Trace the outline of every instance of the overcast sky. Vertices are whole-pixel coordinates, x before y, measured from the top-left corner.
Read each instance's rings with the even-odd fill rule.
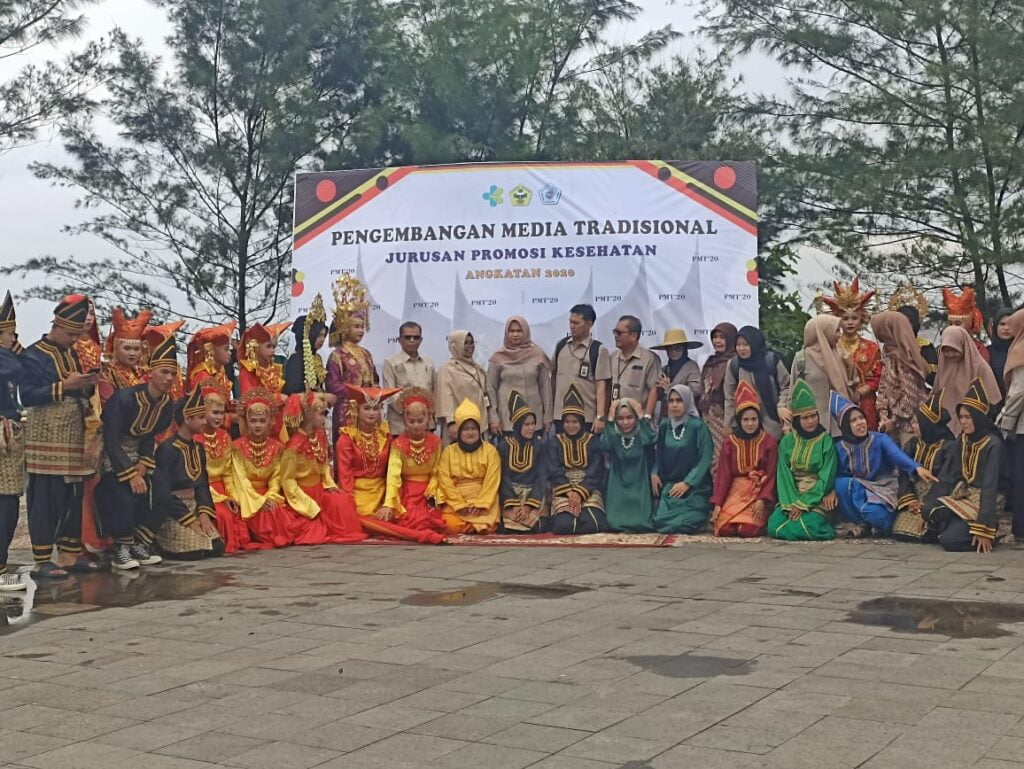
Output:
[[[97,238],[87,235],[74,236],[62,233],[62,226],[83,221],[83,212],[75,208],[76,190],[53,187],[35,178],[27,168],[31,162],[60,162],[65,156],[58,140],[44,134],[36,144],[0,155],[0,230],[4,247],[0,260],[10,264],[36,255],[99,257],[108,253],[108,247]],[[106,0],[98,5],[87,8],[89,24],[86,39],[97,38],[117,26],[145,40],[152,50],[164,50],[163,40],[169,30],[163,12],[144,0]],[[674,46],[670,53],[686,54],[699,46],[711,47],[697,35],[696,6],[685,1],[671,3],[666,0],[639,0],[646,10],[637,23],[618,27],[612,37],[622,41],[634,39],[645,31],[669,24],[686,36]],[[765,57],[755,55],[737,63],[737,74],[742,75],[748,89],[759,92],[779,91],[786,86],[782,71]],[[46,330],[52,307],[42,302],[22,302],[18,305],[19,333],[23,340],[33,340]],[[40,50],[31,57],[21,57],[21,61],[43,62],[58,55],[60,51]],[[0,77],[9,76],[12,66],[0,67]],[[825,276],[825,269],[811,263],[810,269]],[[16,283],[11,288],[16,294],[21,286]]]

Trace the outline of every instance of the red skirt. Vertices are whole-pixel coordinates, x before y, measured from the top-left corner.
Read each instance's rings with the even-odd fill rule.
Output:
[[[340,490],[332,491],[326,490],[321,482],[315,485],[299,487],[319,505],[320,513],[316,518],[311,520],[297,514],[293,517],[310,524],[320,524],[309,527],[310,531],[303,531],[301,535],[302,540],[322,536],[319,542],[295,540],[295,544],[350,543],[359,542],[367,538],[359,519],[351,502],[346,504],[346,496]]]
[[[269,545],[252,540],[247,523],[238,512],[233,512],[226,502],[215,502],[214,505],[217,528],[225,545],[225,555],[245,550],[255,550],[268,549]],[[215,494],[227,496],[225,484],[220,480],[210,481],[210,490]]]
[[[293,544],[293,519],[299,517],[294,512],[287,508],[283,501],[279,501],[272,511],[259,511],[252,517],[246,520],[250,535],[253,541],[258,542],[269,548],[280,548]],[[259,494],[266,494],[267,486],[254,483],[254,490]]]
[[[426,496],[426,491],[430,483],[425,480],[410,480],[403,480],[400,490],[400,499],[405,512],[398,522],[403,526],[410,529],[432,531],[442,533],[446,530],[443,517],[437,508],[430,505]]]

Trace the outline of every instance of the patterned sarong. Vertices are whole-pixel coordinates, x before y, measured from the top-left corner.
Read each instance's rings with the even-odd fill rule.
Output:
[[[32,474],[72,477],[88,476],[94,474],[94,468],[89,467],[85,457],[86,432],[85,425],[85,402],[75,398],[68,398],[59,403],[34,407],[27,410],[25,432],[25,460],[27,472]]]
[[[23,424],[0,416],[0,495],[19,496],[24,493],[25,485],[25,465],[24,442],[25,436]]]

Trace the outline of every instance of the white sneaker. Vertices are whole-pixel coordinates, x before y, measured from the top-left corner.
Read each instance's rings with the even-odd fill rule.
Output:
[[[16,573],[4,573],[0,575],[0,591],[5,591],[10,592],[26,590],[26,583],[20,574]]]
[[[118,570],[138,569],[140,566],[139,562],[133,558],[127,545],[117,545],[114,550],[111,559],[111,568]]]

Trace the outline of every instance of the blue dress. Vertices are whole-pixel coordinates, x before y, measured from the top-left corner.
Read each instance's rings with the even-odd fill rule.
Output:
[[[844,519],[855,524],[869,525],[880,533],[889,534],[895,517],[898,497],[898,470],[911,475],[921,466],[900,449],[890,437],[882,433],[870,432],[861,443],[854,443],[841,438],[835,440],[838,457],[838,471],[835,487],[841,513]]]

